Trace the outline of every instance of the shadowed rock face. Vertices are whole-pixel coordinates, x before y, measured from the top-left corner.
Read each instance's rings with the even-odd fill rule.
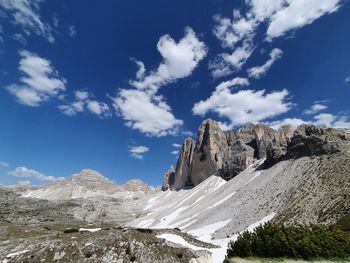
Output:
[[[297,158],[305,156],[316,156],[324,154],[331,154],[339,152],[348,146],[350,139],[349,133],[344,130],[329,128],[323,128],[308,124],[303,124],[293,131],[292,127],[282,126],[277,133],[276,141],[270,144],[267,151],[267,158],[264,164],[268,167],[272,166],[284,158]]]
[[[190,172],[192,165],[193,155],[193,151],[195,143],[191,138],[187,138],[184,142],[182,148],[179,158],[177,162],[176,169],[174,177],[174,181],[172,189],[180,189],[186,186],[191,185]]]
[[[166,173],[164,174],[163,181],[162,191],[165,191],[171,188],[174,184],[174,182],[175,170],[173,166],[170,166],[170,167]]]

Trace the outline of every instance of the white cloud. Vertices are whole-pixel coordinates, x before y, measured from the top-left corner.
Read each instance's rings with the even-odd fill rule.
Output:
[[[207,50],[205,44],[198,39],[191,28],[186,28],[184,37],[177,43],[168,35],[163,36],[158,40],[157,48],[163,58],[163,60],[156,70],[146,73],[146,69],[143,62],[131,58],[137,65],[139,69],[136,73],[136,80],[131,80],[130,83],[136,89],[120,89],[113,100],[113,104],[117,112],[125,121],[126,126],[144,133],[149,136],[159,137],[178,134],[179,128],[183,123],[183,121],[175,118],[171,111],[170,107],[166,102],[163,96],[157,94],[160,87],[174,82],[182,78],[190,76],[201,60],[206,56]]]
[[[137,130],[150,136],[160,137],[168,135],[174,135],[178,133],[178,129],[183,123],[183,121],[176,119],[172,113],[169,105],[165,102],[163,97],[155,95],[152,91],[146,91],[131,89],[121,89],[118,93],[117,97],[113,98],[114,106],[117,112],[125,121],[126,126]]]
[[[180,148],[183,146],[181,144],[173,143],[172,146],[176,148]]]
[[[266,124],[275,129],[277,129],[283,125],[287,124],[291,124],[294,128],[300,125],[305,123],[307,124],[311,124],[319,126],[331,127],[336,128],[350,128],[350,122],[348,118],[348,117],[341,115],[336,115],[328,113],[322,113],[313,117],[313,120],[308,121],[298,118],[288,118],[281,120],[271,122],[267,122]]]
[[[9,164],[5,162],[0,161],[0,168],[5,168],[9,167]]]
[[[248,16],[255,20],[259,22],[263,22],[264,20],[268,18],[277,11],[281,9],[284,5],[285,4],[285,0],[246,0],[246,3],[250,6],[250,10],[248,14]]]
[[[72,25],[68,27],[68,33],[70,37],[75,38],[77,34],[76,28]]]
[[[270,59],[267,60],[266,63],[260,66],[256,66],[251,68],[247,70],[249,77],[251,77],[257,79],[264,76],[266,73],[271,67],[275,61],[281,58],[283,53],[282,50],[278,49],[279,48],[274,48],[270,53]]]
[[[157,91],[160,87],[173,82],[181,78],[189,76],[201,60],[206,56],[207,50],[205,44],[198,39],[192,29],[188,27],[185,31],[185,36],[177,43],[169,35],[165,35],[160,38],[158,43],[157,48],[163,58],[163,62],[158,66],[157,70],[149,72],[148,76],[145,72],[145,68],[143,63],[139,61],[136,62],[139,67],[139,71],[136,73],[137,80],[129,82],[138,89],[150,89]]]
[[[8,175],[11,176],[22,178],[34,179],[42,181],[54,182],[55,181],[65,179],[62,177],[56,178],[52,176],[47,176],[37,171],[23,167],[18,167],[13,171],[9,172]]]
[[[329,113],[322,113],[315,116],[314,115],[315,122],[314,120],[313,124],[321,126],[331,127],[338,128],[350,128],[350,121],[349,121],[347,116],[341,115],[336,115]]]
[[[250,122],[255,123],[277,116],[290,110],[292,106],[292,103],[288,101],[289,92],[286,90],[276,91],[266,94],[265,90],[241,90],[235,93],[232,92],[230,88],[226,87],[222,88],[219,85],[209,98],[206,100],[201,101],[195,104],[192,110],[193,114],[203,116],[209,112],[217,113],[220,117],[228,118],[231,122],[225,126],[231,125],[235,126]],[[231,128],[232,126],[226,127]]]
[[[335,120],[336,122],[336,116],[332,115],[334,114],[324,113],[322,113],[315,116],[314,117],[315,121],[314,124],[317,125],[330,127],[334,126],[332,124]]]
[[[345,116],[337,116],[336,120],[333,122],[333,126],[337,128],[345,128],[350,129],[350,123],[349,119]]]
[[[310,24],[323,15],[332,13],[338,10],[339,6],[340,0],[285,0],[283,6],[281,5],[270,18],[269,25],[267,31],[267,36],[270,40],[274,38],[282,36],[289,31],[297,29],[305,26],[306,25]],[[269,1],[270,3],[273,1]]]
[[[233,129],[234,127],[235,126],[226,122],[224,122],[218,121],[218,124],[220,128],[224,131],[229,131]]]
[[[47,24],[43,22],[39,14],[40,10],[39,4],[44,1],[40,0],[0,0],[0,5],[8,14],[11,18],[11,22],[16,25],[20,26],[26,35],[30,35],[32,33],[46,38],[49,42],[53,43],[55,40],[52,34],[51,27]]]
[[[223,17],[219,15],[214,16],[215,25],[213,31],[214,34],[220,42],[223,48],[235,49],[232,54],[225,52],[218,55],[216,59],[209,63],[209,69],[211,69],[213,77],[221,77],[229,75],[240,70],[252,53],[254,45],[254,39],[259,28],[265,25],[267,29],[266,34],[266,39],[270,41],[275,38],[285,35],[289,31],[295,30],[313,22],[317,19],[322,16],[336,11],[339,7],[340,0],[246,0],[246,8],[241,8],[248,10],[242,14],[238,10],[234,10],[232,19]],[[252,77],[260,77],[269,69],[275,60],[271,59],[262,67],[253,68],[251,72]],[[240,43],[240,47],[236,46]]]
[[[350,75],[349,77],[345,78],[345,82],[350,82]]]
[[[75,94],[75,100],[69,104],[61,105],[57,107],[65,114],[69,116],[73,116],[77,114],[82,112],[87,111],[96,115],[101,118],[107,118],[111,116],[111,112],[109,107],[106,103],[102,102],[92,99],[93,95],[88,92],[84,91],[76,91]]]
[[[221,45],[226,48],[233,48],[237,42],[250,38],[254,35],[256,25],[256,21],[253,19],[249,19],[242,17],[239,11],[235,10],[234,9],[234,13],[232,21],[228,18],[224,18],[218,15],[213,17],[216,24],[213,30],[214,35],[221,41]]]
[[[303,114],[310,115],[312,115],[324,110],[328,108],[328,106],[318,103],[314,103],[311,107],[311,108],[304,111],[303,110]]]
[[[136,159],[141,160],[144,158],[144,153],[150,152],[149,151],[150,149],[148,147],[144,146],[131,146],[129,152],[130,150],[130,156]]]
[[[253,51],[253,48],[251,43],[249,42],[245,42],[242,46],[235,49],[231,54],[227,53],[223,53],[218,56],[215,60],[210,62],[209,64],[209,68],[211,71],[211,75],[215,78],[217,78],[227,76],[235,72],[239,71],[246,62],[251,55]]]
[[[286,118],[286,119],[274,121],[272,122],[267,122],[266,124],[272,128],[276,130],[282,126],[288,124],[295,128],[302,124],[307,123],[311,123],[308,121],[306,121],[302,119],[298,118]]]
[[[179,150],[174,150],[170,152],[172,153],[170,154],[174,155],[178,155],[179,154]]]
[[[60,77],[58,73],[52,65],[50,61],[26,50],[20,51],[21,59],[19,63],[19,71],[25,75],[20,78],[21,84],[12,84],[7,87],[8,91],[16,97],[19,103],[28,106],[36,107],[51,98],[58,96],[60,92],[65,91],[66,87],[65,88],[66,81],[64,78]]]
[[[191,131],[187,130],[183,130],[182,133],[183,136],[192,137],[194,136],[194,133]]]

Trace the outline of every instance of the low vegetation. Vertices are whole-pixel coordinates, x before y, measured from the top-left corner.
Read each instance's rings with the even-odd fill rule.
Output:
[[[271,223],[268,223],[263,226],[257,227],[254,232],[245,232],[239,235],[238,239],[234,242],[230,242],[227,252],[227,257],[244,257],[279,258],[283,257],[288,258],[301,258],[305,259],[320,258],[350,258],[350,233],[342,230],[334,226],[330,227],[318,226],[305,227],[300,225],[296,226],[284,226]]]

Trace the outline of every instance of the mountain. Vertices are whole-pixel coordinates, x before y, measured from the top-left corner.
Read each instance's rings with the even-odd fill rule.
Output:
[[[149,199],[145,207],[144,214],[130,224],[134,226],[148,228],[179,228],[203,241],[219,245],[222,249],[212,250],[214,262],[222,262],[228,242],[235,239],[240,231],[253,229],[260,224],[270,220],[287,224],[335,224],[350,214],[350,130],[327,128],[304,124],[295,129],[290,126],[283,126],[277,131],[261,124],[255,125],[251,124],[244,126],[241,130],[224,133],[214,121],[208,119],[200,126],[196,142],[186,138],[174,172],[171,168],[164,177],[163,192],[157,193]],[[188,187],[192,184],[193,188]]]
[[[96,171],[89,169],[85,169],[80,172],[64,180],[60,180],[50,185],[33,190],[29,190],[22,193],[22,196],[27,197],[33,197],[50,200],[63,200],[81,198],[89,198],[101,196],[114,197],[125,195],[125,192],[152,193],[152,189],[140,180],[131,180],[123,185],[119,186],[113,183]]]
[[[26,191],[24,196],[48,199],[57,207],[57,213],[66,213],[80,222],[113,222],[141,232],[139,238],[141,244],[146,232],[157,239],[173,249],[184,248],[194,251],[206,251],[204,261],[197,260],[192,262],[222,262],[225,256],[228,242],[237,238],[237,234],[246,230],[251,231],[256,227],[268,221],[289,224],[322,224],[329,225],[336,224],[350,216],[350,131],[346,129],[336,129],[304,124],[296,128],[287,125],[275,130],[263,124],[246,124],[239,131],[232,130],[225,133],[214,120],[205,120],[199,127],[196,139],[188,138],[184,141],[177,163],[176,168],[172,167],[164,174],[162,191],[156,191],[139,180],[132,180],[123,185],[116,185],[95,171],[86,169],[71,177],[40,188]],[[30,218],[44,216],[39,213],[34,213]],[[184,240],[183,232],[193,236]],[[4,215],[12,220],[13,212]],[[6,210],[12,208],[9,200]],[[208,251],[211,255],[211,259],[207,259]],[[180,258],[173,262],[183,262]],[[45,219],[51,220],[48,214]],[[43,203],[46,207],[51,204]]]

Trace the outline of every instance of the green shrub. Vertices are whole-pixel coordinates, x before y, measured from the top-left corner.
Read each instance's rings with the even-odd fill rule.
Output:
[[[327,228],[322,226],[313,226],[309,227],[301,226],[284,226],[268,223],[263,226],[259,226],[252,232],[247,231],[239,235],[235,242],[230,242],[227,252],[227,257],[269,257],[273,258],[278,257],[301,258],[307,259],[319,257],[324,258],[329,258],[333,257],[342,258],[350,257],[350,234],[334,227]]]

